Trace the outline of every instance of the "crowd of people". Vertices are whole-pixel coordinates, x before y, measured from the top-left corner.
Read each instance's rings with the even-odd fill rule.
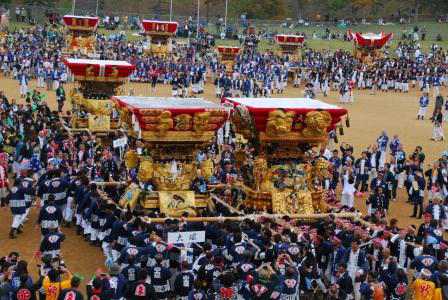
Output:
[[[412,153],[406,153],[398,135],[390,136],[385,132],[356,158],[353,146],[343,143],[338,148],[331,144],[311,151],[308,160],[324,159],[330,163],[330,175],[322,183],[334,214],[312,223],[288,218],[250,217],[252,210],[244,207],[245,192],[228,182],[230,177],[243,181],[253,175],[253,148],[244,144],[245,165],[238,169],[235,154],[239,146],[232,128],[228,139],[219,130],[214,144],[197,155],[197,164],[210,157],[214,165],[213,175],[207,179],[199,173],[191,188],[198,193],[207,193],[208,185],[225,185],[219,194],[229,205],[237,204],[249,216],[241,221],[190,222],[185,219],[169,219],[162,223],[147,223],[137,208],[133,213],[116,205],[124,191],[122,186],[100,188],[95,182],[114,181],[132,181],[149,191],[158,190],[153,182],[140,182],[135,170],[127,169],[120,153],[94,134],[69,135],[65,132],[63,111],[65,96],[62,85],[71,79],[62,61],[63,33],[50,27],[37,26],[33,29],[11,32],[6,39],[7,46],[0,54],[2,74],[16,79],[25,103],[14,102],[4,92],[0,93],[0,198],[2,206],[9,206],[13,217],[9,237],[19,240],[32,210],[38,211],[37,223],[41,236],[37,257],[40,263],[37,278],[29,272],[27,262],[15,251],[0,260],[0,299],[83,299],[83,293],[92,299],[405,299],[412,293],[415,299],[441,299],[448,296],[448,244],[442,236],[448,225],[448,152],[428,167],[423,148],[418,145]],[[97,50],[102,59],[126,59],[137,66],[131,79],[151,82],[153,90],[159,83],[172,84],[173,97],[203,92],[205,81],[210,79],[216,84],[217,96],[239,95],[247,97],[270,96],[286,89],[289,74],[294,70],[293,85],[306,85],[310,95],[321,92],[325,95],[331,89],[339,90],[345,101],[354,101],[345,94],[356,88],[405,93],[415,86],[425,93],[419,101],[419,119],[425,117],[431,92],[442,103],[433,115],[434,122],[441,126],[440,114],[447,106],[440,94],[440,87],[447,84],[446,66],[448,57],[443,50],[434,48],[430,53],[423,53],[417,48],[400,45],[395,56],[386,56],[367,67],[346,51],[324,52],[306,49],[300,61],[260,52],[243,53],[236,58],[233,70],[226,70],[216,55],[199,55],[194,46],[187,46],[177,54],[177,59],[144,56],[144,44],[98,35]],[[81,277],[71,273],[63,260],[61,249],[68,227],[75,227],[77,233],[104,253],[105,263],[87,283],[86,293],[80,291]],[[403,228],[388,213],[390,201],[397,201],[401,189],[414,208],[412,217],[423,218],[423,225]],[[205,231],[206,242],[182,245],[166,243],[167,232]],[[29,81],[37,79],[38,87],[56,91],[60,103],[57,111],[52,111],[38,90],[29,91]],[[366,202],[369,211],[364,219],[341,219],[334,216],[340,211],[355,211],[355,198]],[[228,216],[234,214],[225,206],[217,202],[215,211],[205,209],[200,216]],[[132,140],[127,147],[139,153],[146,152],[140,140]],[[160,212],[152,212],[149,217],[165,217]],[[277,188],[287,188],[280,183],[275,183]]]
[[[359,63],[358,59],[346,51],[317,51],[305,48],[299,61],[288,57],[280,57],[271,52],[243,52],[237,56],[232,70],[227,70],[211,47],[208,52],[198,51],[202,38],[206,39],[207,35],[200,35],[199,40],[188,45],[179,45],[176,58],[163,59],[145,55],[145,42],[141,40],[133,42],[128,41],[121,35],[97,36],[97,51],[101,59],[126,60],[134,64],[137,68],[131,76],[131,81],[151,82],[154,86],[158,83],[171,84],[174,95],[185,96],[201,93],[203,85],[209,77],[216,85],[217,95],[228,94],[254,97],[259,96],[269,97],[276,93],[282,93],[287,86],[288,80],[293,78],[294,87],[306,82],[313,85],[314,94],[320,92],[326,97],[330,89],[338,90],[341,95],[341,101],[350,102],[354,98],[346,96],[356,89],[370,89],[373,93],[380,91],[408,92],[410,88],[416,87],[437,97],[441,86],[446,84],[448,56],[446,51],[435,45],[429,53],[423,53],[419,44],[400,43],[393,54],[388,54],[369,65]],[[36,26],[36,28],[11,32],[5,39],[6,49],[0,52],[0,66],[4,75],[17,79],[20,84],[22,97],[27,94],[30,79],[38,79],[39,86],[55,90],[62,83],[67,82],[69,75],[63,63],[62,53],[65,45],[65,41],[61,30],[52,26]]]

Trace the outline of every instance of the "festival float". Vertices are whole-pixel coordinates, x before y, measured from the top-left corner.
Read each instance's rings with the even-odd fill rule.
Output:
[[[233,107],[231,119],[236,132],[249,142],[257,151],[253,164],[253,178],[239,185],[246,194],[245,205],[259,210],[270,211],[276,214],[310,214],[328,211],[322,186],[324,180],[330,177],[329,163],[323,158],[314,159],[312,153],[315,148],[327,143],[329,137],[328,132],[333,130],[347,113],[346,109],[315,100],[310,99],[266,98],[223,98],[224,102]]]
[[[178,26],[177,22],[164,21],[150,20],[142,20],[141,25],[143,30],[143,34],[147,37],[147,43],[145,46],[145,50],[146,54],[163,57],[170,55],[174,49],[174,42],[173,38],[176,34]]]
[[[386,34],[382,32],[378,34],[374,33],[361,33],[357,32],[353,33],[350,30],[347,35],[353,40],[354,44],[354,54],[357,58],[366,63],[371,63],[375,60],[382,57],[381,49],[385,46],[385,44],[391,40],[394,34],[390,33]]]
[[[230,46],[217,46],[217,50],[219,54],[221,63],[225,65],[226,67],[227,72],[231,72],[233,69],[236,57],[237,57],[240,51],[240,47]]]
[[[75,79],[75,85],[70,93],[73,114],[71,120],[71,129],[87,129],[93,132],[106,132],[120,128],[120,120],[112,102],[111,97],[121,93],[120,89],[134,70],[134,66],[125,61],[98,60],[84,59],[75,59],[69,58],[63,61]]]
[[[291,61],[298,61],[300,56],[299,50],[302,46],[304,42],[304,36],[298,35],[293,35],[279,34],[275,36],[275,40],[280,49],[278,53],[279,56],[284,57],[286,56],[290,58]],[[293,83],[297,76],[298,68],[291,66],[288,70],[288,77]]]
[[[9,16],[7,12],[0,12],[0,32],[2,32],[6,31],[9,25]]]
[[[115,96],[113,100],[120,113],[123,130],[127,131],[128,135],[137,139],[142,142],[149,155],[137,154],[136,150],[129,150],[125,155],[126,166],[130,170],[136,170],[139,185],[131,184],[120,201],[120,205],[133,208],[138,205],[145,210],[158,210],[168,216],[179,216],[187,212],[189,216],[195,216],[197,211],[212,206],[206,181],[213,175],[213,163],[209,158],[198,164],[194,163],[198,150],[203,150],[212,143],[216,132],[228,118],[228,112],[221,105],[198,98],[178,98]],[[149,191],[144,189],[149,186],[153,186]]]
[[[275,36],[275,40],[280,49],[279,54],[282,56],[288,56],[292,58],[297,58],[299,54],[299,48],[303,45],[304,41],[304,36],[298,35],[293,35],[279,34]]]
[[[1,31],[1,28],[0,30],[0,53],[2,53],[2,54],[7,51],[7,39],[8,35],[6,31]]]
[[[66,15],[63,17],[63,21],[69,32],[67,35],[66,45],[67,43],[66,52],[71,53],[80,53],[85,56],[89,57],[93,57],[95,53],[96,42],[95,41],[95,33],[98,26],[99,21],[99,17],[82,16]]]
[[[6,13],[2,14],[0,12],[0,51],[2,51],[2,52],[7,50],[7,41],[8,31],[7,31],[9,23],[9,18],[7,14]]]

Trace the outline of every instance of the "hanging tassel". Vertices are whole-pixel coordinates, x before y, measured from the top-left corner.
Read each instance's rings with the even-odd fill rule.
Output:
[[[346,127],[349,128],[350,128],[350,119],[348,115],[347,116],[345,121],[346,123]]]
[[[340,125],[339,128],[339,135],[342,135],[340,136],[344,135],[344,129],[342,125]]]

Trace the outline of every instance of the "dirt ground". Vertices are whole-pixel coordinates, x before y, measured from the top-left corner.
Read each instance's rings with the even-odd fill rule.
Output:
[[[409,154],[417,145],[421,145],[427,156],[428,163],[437,158],[443,151],[448,150],[448,144],[444,142],[436,142],[430,141],[433,126],[429,120],[421,121],[416,120],[419,92],[412,90],[409,94],[393,93],[379,93],[372,95],[364,91],[355,91],[355,104],[345,105],[349,112],[351,127],[345,129],[345,135],[339,137],[339,141],[352,144],[357,154],[370,144],[374,143],[383,129],[391,136],[397,133]],[[96,269],[103,266],[104,260],[100,249],[91,246],[76,235],[73,229],[62,229],[68,238],[63,245],[63,253],[65,261],[71,270],[89,278]],[[36,264],[32,257],[39,245],[40,235],[38,228],[34,226],[37,212],[33,211],[29,222],[25,225],[24,232],[17,240],[9,240],[8,235],[11,218],[9,208],[1,208],[0,213],[0,255],[4,255],[13,250],[19,251],[23,258],[29,261],[31,266]],[[400,191],[400,195],[397,201],[391,203],[389,217],[396,217],[399,221],[399,226],[406,226],[412,224],[419,224],[419,220],[408,218],[411,214],[411,206],[405,202],[404,191]],[[126,87],[134,89],[135,95],[170,96],[170,86],[159,85],[155,93],[151,93],[148,84],[130,84]],[[4,91],[9,98],[19,99],[18,88],[18,82],[4,78],[0,78],[0,90]],[[279,97],[302,97],[304,88],[290,88]],[[213,85],[206,85],[206,92],[202,95],[205,99],[217,101],[214,95],[214,89]],[[331,103],[338,103],[338,95],[334,91],[326,98],[318,94],[318,99]],[[54,92],[42,91],[48,95],[48,101],[52,107],[56,108]],[[363,199],[356,199],[356,205],[365,212],[365,205]],[[448,96],[448,89],[442,89],[442,96]],[[431,106],[428,110],[428,118],[432,112],[433,97]],[[35,82],[31,82],[31,87],[35,87]],[[68,103],[65,109],[69,109]],[[448,133],[445,129],[445,137]]]

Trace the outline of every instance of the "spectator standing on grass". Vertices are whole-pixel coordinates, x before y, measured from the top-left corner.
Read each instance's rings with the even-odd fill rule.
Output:
[[[15,10],[16,22],[20,22],[20,15],[21,11],[19,6],[16,6]]]

